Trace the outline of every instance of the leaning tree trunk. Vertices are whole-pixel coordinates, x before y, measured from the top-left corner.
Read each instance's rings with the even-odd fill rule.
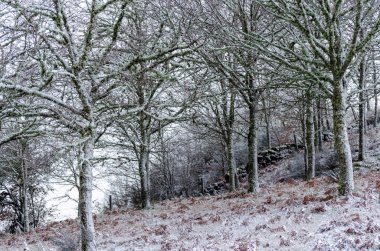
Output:
[[[248,161],[247,165],[249,181],[249,185],[248,192],[255,193],[259,192],[258,171],[258,144],[257,140],[256,109],[255,104],[254,106],[253,101],[249,108],[249,121],[248,144]]]
[[[339,179],[339,195],[350,195],[354,188],[353,171],[351,152],[348,135],[346,121],[346,83],[344,79],[343,80],[335,82],[333,88],[332,104],[333,110],[333,123],[335,146],[338,155],[339,163],[340,174]]]
[[[92,251],[96,250],[94,225],[92,215],[92,192],[93,182],[92,165],[91,161],[93,157],[95,140],[95,135],[92,128],[87,130],[89,131],[85,133],[81,136],[84,139],[79,160],[80,160],[80,168],[79,172],[80,176],[79,203],[80,218],[81,226],[81,241],[82,251]]]

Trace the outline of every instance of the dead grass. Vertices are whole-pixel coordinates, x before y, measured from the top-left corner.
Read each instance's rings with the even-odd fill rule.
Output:
[[[260,250],[328,250],[351,249],[380,249],[380,208],[378,204],[380,193],[380,170],[365,170],[355,174],[355,180],[358,185],[352,197],[337,197],[337,184],[326,177],[317,178],[307,182],[292,179],[288,179],[284,182],[265,186],[258,195],[252,195],[241,191],[215,196],[166,201],[157,205],[155,209],[147,211],[129,210],[116,210],[94,217],[99,250],[108,250],[112,248],[116,250],[187,250],[192,249],[221,250],[252,250],[256,248]],[[23,250],[25,243],[34,251],[40,241],[46,250],[59,250],[56,241],[62,232],[79,233],[79,225],[77,219],[58,222],[54,222],[36,230],[34,234],[4,235],[0,241],[0,250]]]

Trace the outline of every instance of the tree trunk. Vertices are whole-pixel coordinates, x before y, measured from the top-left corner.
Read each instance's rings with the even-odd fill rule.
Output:
[[[307,148],[307,143],[306,134],[307,136],[306,127],[306,123],[307,111],[303,110],[302,116],[301,119],[302,135],[303,145],[305,146],[304,155],[303,154],[304,160],[304,170],[305,178],[307,177],[308,167],[309,166],[308,161],[309,161],[306,148]]]
[[[138,154],[138,168],[140,179],[140,189],[141,209],[151,209],[150,196],[150,192],[149,169],[149,141],[150,135],[149,137],[150,129],[150,119],[142,110],[138,115],[139,131],[139,135],[140,139],[138,151],[137,156]],[[139,84],[137,90],[138,102],[141,107],[145,104],[145,100],[144,81],[144,77],[143,74],[139,80]]]
[[[364,161],[365,159],[365,148],[366,148],[365,144],[366,118],[366,102],[365,93],[366,95],[365,86],[365,59],[363,58],[359,66],[359,144],[358,161]]]
[[[318,122],[319,120],[318,113],[317,102],[313,108],[313,123],[314,135],[313,133],[314,143],[315,151],[319,151],[319,147],[318,149],[319,143],[319,138],[318,134],[319,130]]]
[[[148,183],[147,164],[147,153],[144,146],[141,146],[140,148],[139,161],[138,166],[139,166],[140,186],[141,207],[143,209],[149,209],[151,205],[150,204]]]
[[[317,138],[318,136],[318,149],[320,152],[323,151],[323,125],[322,110],[322,106],[321,108],[322,103],[320,98],[319,97],[317,105],[318,121],[317,123],[318,125]]]
[[[160,144],[160,152],[161,150],[160,159],[160,166],[161,166],[164,179],[165,193],[166,199],[168,199],[172,198],[174,193],[173,188],[174,188],[173,181],[173,174],[171,169],[171,165],[169,159],[168,153],[169,149],[169,146],[166,146],[164,140],[164,131],[160,124],[160,128],[158,132],[158,136]]]
[[[139,148],[138,165],[140,180],[140,189],[141,209],[150,209],[151,207],[149,189],[149,178],[148,174],[149,170],[149,141],[147,128],[149,127],[147,124],[147,117],[142,111],[139,116],[139,122],[140,140],[141,140]]]
[[[340,174],[339,179],[339,195],[350,195],[354,188],[353,171],[351,152],[347,130],[346,119],[346,83],[344,79],[343,80],[335,82],[333,88],[332,104],[333,110],[333,123],[335,146],[338,155],[339,163]]]
[[[236,95],[231,87],[229,88],[225,88],[227,87],[223,81],[221,85],[223,92],[222,114],[223,118],[222,119],[224,122],[224,126],[220,126],[222,127],[223,138],[226,146],[227,166],[230,178],[229,180],[230,186],[230,191],[235,191],[238,185],[237,173],[235,160],[234,147],[234,138],[233,140],[234,135],[235,117],[235,103]],[[228,96],[230,92],[230,97]]]
[[[21,141],[21,151],[22,151],[21,155],[22,159],[21,160],[22,180],[22,204],[23,224],[23,231],[25,232],[29,232],[30,230],[29,209],[28,188],[28,170],[25,162],[25,158],[24,153],[26,149],[26,144],[27,143],[22,140]]]
[[[329,131],[331,131],[331,127],[329,117],[330,119],[329,108],[330,108],[328,103],[328,99],[325,99],[325,113],[326,125],[326,129]]]
[[[315,150],[314,129],[314,118],[313,105],[313,101],[309,93],[307,98],[306,117],[306,133],[305,137],[306,141],[305,148],[305,156],[306,154],[305,160],[307,160],[305,164],[306,174],[306,179],[309,180],[315,177]]]
[[[377,79],[377,70],[375,60],[375,53],[373,50],[372,55],[373,73],[373,77],[374,95],[374,127],[377,127],[378,121],[378,96]]]
[[[376,129],[378,122],[378,93],[377,86],[375,83],[374,92],[375,103],[374,106],[374,126]]]
[[[365,91],[366,99],[365,97],[366,105],[366,111],[370,112],[371,110],[370,99],[371,101],[370,96],[370,94],[368,90]]]
[[[267,145],[267,149],[270,149],[271,147],[271,143],[270,126],[270,116],[271,116],[269,107],[267,107],[265,99],[263,100],[264,116],[264,117],[266,125],[266,135]]]
[[[81,151],[82,151],[80,159],[80,179],[79,202],[80,217],[81,227],[81,241],[82,251],[92,251],[96,250],[95,237],[95,233],[93,220],[92,213],[92,192],[93,182],[92,165],[91,161],[93,157],[95,140],[95,136],[91,128],[88,133],[86,133],[81,137],[86,140],[83,144]]]
[[[145,204],[146,205],[145,208],[148,209],[152,208],[151,193],[151,186],[150,167],[150,135],[147,135],[146,144],[146,156],[145,163],[146,177],[146,181],[147,185],[146,188],[147,194]]]
[[[249,108],[249,121],[248,144],[248,159],[247,168],[249,172],[249,185],[248,192],[252,193],[256,193],[259,191],[258,174],[258,152],[257,139],[256,116],[256,108],[254,104],[251,104]]]
[[[228,135],[227,138],[226,146],[227,154],[227,164],[229,175],[230,191],[235,191],[236,189],[236,178],[235,180],[236,172],[236,167],[234,163],[235,159],[234,160],[234,155],[233,142],[232,135]]]
[[[81,157],[82,159],[82,150],[80,149],[79,148],[77,153],[76,151],[77,170],[79,173],[77,172],[79,175],[79,182],[77,182],[77,176],[75,172],[74,173],[74,177],[76,186],[78,193],[78,195],[80,194],[80,172],[82,163]],[[77,211],[78,215],[78,219],[81,219],[81,210],[80,206],[81,202],[81,197],[82,196],[78,196],[78,204]]]

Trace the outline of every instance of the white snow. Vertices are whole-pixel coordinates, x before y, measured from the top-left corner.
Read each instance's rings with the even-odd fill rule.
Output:
[[[157,204],[154,209],[145,211],[121,209],[95,216],[98,250],[280,250],[331,250],[380,249],[380,207],[378,207],[380,191],[380,171],[376,169],[364,169],[355,175],[356,187],[353,196],[349,198],[337,196],[337,185],[330,177],[321,177],[308,182],[290,179],[282,183],[263,186],[260,195],[245,194],[244,192],[230,193],[216,196],[184,199],[176,199]],[[79,223],[73,219],[61,222],[52,223],[43,228],[37,229],[35,234],[23,234],[15,238],[7,236],[0,241],[0,250],[22,250],[24,240],[32,248],[37,238],[41,239],[47,250],[57,250],[54,241],[58,234],[79,234]]]

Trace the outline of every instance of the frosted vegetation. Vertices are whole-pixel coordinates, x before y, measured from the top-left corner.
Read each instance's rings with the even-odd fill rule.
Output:
[[[380,2],[376,0],[307,1],[261,0],[182,1],[176,0],[82,0],[0,0],[0,196],[1,248],[13,250],[170,250],[205,249],[209,250],[300,249],[379,249],[376,201],[378,190],[378,93]],[[76,219],[48,223],[52,216],[63,212],[66,201],[76,204]],[[94,203],[94,190],[106,194],[105,199]],[[57,205],[52,207],[51,194],[58,196]]]

